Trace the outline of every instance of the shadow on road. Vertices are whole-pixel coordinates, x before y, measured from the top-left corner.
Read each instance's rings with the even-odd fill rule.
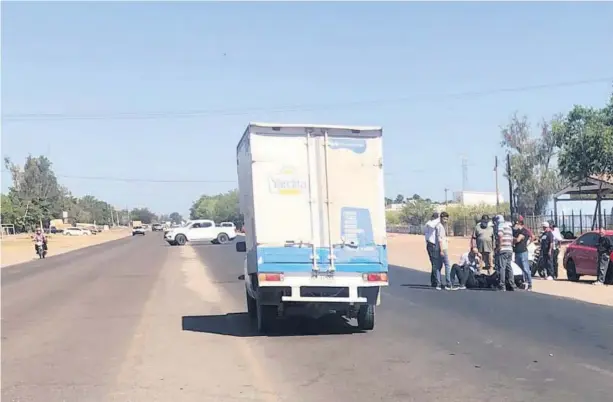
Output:
[[[430,285],[425,284],[421,284],[405,283],[407,284],[402,284],[399,286],[415,289],[432,290],[436,290]]]
[[[268,335],[262,335],[258,333],[248,314],[244,313],[231,313],[223,315],[197,316],[186,316],[182,317],[182,330],[186,331],[206,333],[238,337],[256,337],[260,336],[281,337],[299,336],[320,335],[349,335],[364,332],[351,325],[345,318],[333,316],[325,317],[316,320],[297,317],[292,317],[278,320],[273,330]]]

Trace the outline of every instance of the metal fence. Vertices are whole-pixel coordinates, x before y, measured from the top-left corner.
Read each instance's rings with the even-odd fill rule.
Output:
[[[543,221],[556,223],[561,232],[570,232],[572,235],[577,236],[585,232],[592,230],[592,225],[594,221],[594,214],[586,214],[580,211],[578,213],[560,214],[557,217],[552,213],[544,215],[534,215],[524,216],[525,226],[531,229],[533,232],[537,233],[541,230]],[[448,231],[450,236],[457,236],[464,237],[471,236],[474,229],[478,221],[468,218],[454,219],[451,216],[448,225]],[[419,234],[423,234],[424,226],[412,225],[388,225],[387,230],[390,233]],[[603,211],[602,216],[602,227],[613,231],[613,210],[611,211]],[[596,227],[598,227],[598,218],[596,215]]]

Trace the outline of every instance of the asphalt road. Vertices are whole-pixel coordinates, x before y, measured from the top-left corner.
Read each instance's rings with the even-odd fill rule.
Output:
[[[391,268],[391,286],[384,291],[374,332],[360,333],[344,321],[327,319],[318,322],[294,320],[285,321],[274,336],[257,336],[244,312],[244,287],[237,277],[241,272],[243,255],[234,252],[233,245],[168,247],[155,232],[141,238],[127,238],[76,252],[2,269],[2,401],[144,401],[266,401],[346,401],[357,402],[390,401],[609,401],[613,392],[613,309],[534,293],[477,291],[437,292],[425,286],[429,281],[427,274],[400,268]]]

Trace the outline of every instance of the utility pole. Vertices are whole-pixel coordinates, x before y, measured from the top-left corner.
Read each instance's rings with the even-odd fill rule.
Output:
[[[499,157],[495,156],[495,165],[494,170],[495,174],[495,178],[496,198],[496,203],[497,213],[501,212],[500,211],[499,198],[499,191],[498,172],[498,158]]]
[[[511,166],[510,155],[508,152],[506,158],[507,162],[507,166],[506,166],[509,188],[509,196],[510,212],[511,216],[512,216],[517,213],[517,206],[514,201],[513,187]]]
[[[449,189],[447,188],[444,189],[445,195],[445,205],[447,208],[448,204],[448,196],[447,196]]]
[[[467,190],[468,184],[468,161],[467,159],[464,155],[462,158],[462,190],[463,192]]]

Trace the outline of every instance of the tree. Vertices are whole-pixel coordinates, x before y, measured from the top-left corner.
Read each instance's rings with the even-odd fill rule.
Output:
[[[531,214],[542,215],[551,197],[560,187],[560,179],[558,171],[553,163],[556,149],[556,129],[559,125],[561,117],[556,115],[550,122],[543,121],[540,125],[540,136],[533,136],[527,117],[519,118],[515,113],[507,125],[501,128],[502,140],[502,146],[510,153],[511,165],[511,174],[510,178],[514,193],[517,197],[517,209],[520,214]]]
[[[2,224],[12,224],[16,221],[17,215],[11,199],[8,195],[2,194],[1,197],[1,203],[0,210],[1,220]]]
[[[45,156],[33,157],[29,154],[23,167],[15,164],[8,158],[4,159],[5,166],[11,173],[13,184],[9,189],[9,197],[17,215],[15,225],[24,230],[29,230],[48,221],[51,216],[56,215],[60,206],[61,193],[55,174],[51,168],[52,164]]]
[[[402,224],[401,214],[397,211],[386,211],[386,224],[389,225],[398,225]]]
[[[433,203],[421,199],[419,200],[409,200],[405,205],[401,211],[401,218],[405,223],[413,225],[421,225],[426,223],[427,221],[435,211],[435,207]]]
[[[404,196],[402,194],[398,194],[395,199],[393,203],[400,204],[404,203]]]
[[[594,175],[613,175],[613,93],[608,105],[601,109],[590,108],[576,105],[569,113],[566,118],[556,126],[557,144],[560,148],[558,164],[561,173],[567,181],[577,182]]]
[[[179,224],[183,221],[183,217],[177,212],[173,212],[169,215],[169,219],[172,223]]]
[[[391,198],[385,197],[384,200],[385,206],[387,207],[391,205],[392,203],[393,205],[393,200]]]
[[[218,223],[225,221],[234,222],[237,227],[243,226],[243,219],[239,209],[239,195],[238,190],[233,190],[225,193],[212,196],[208,195],[203,195],[196,201],[195,201],[190,209],[190,219],[211,219]]]
[[[421,200],[421,199],[420,195],[416,194],[412,194],[414,195],[410,198],[413,200]]]
[[[155,220],[157,219],[156,215],[147,208],[134,208],[130,213],[130,219],[140,221],[144,224],[150,224]]]

